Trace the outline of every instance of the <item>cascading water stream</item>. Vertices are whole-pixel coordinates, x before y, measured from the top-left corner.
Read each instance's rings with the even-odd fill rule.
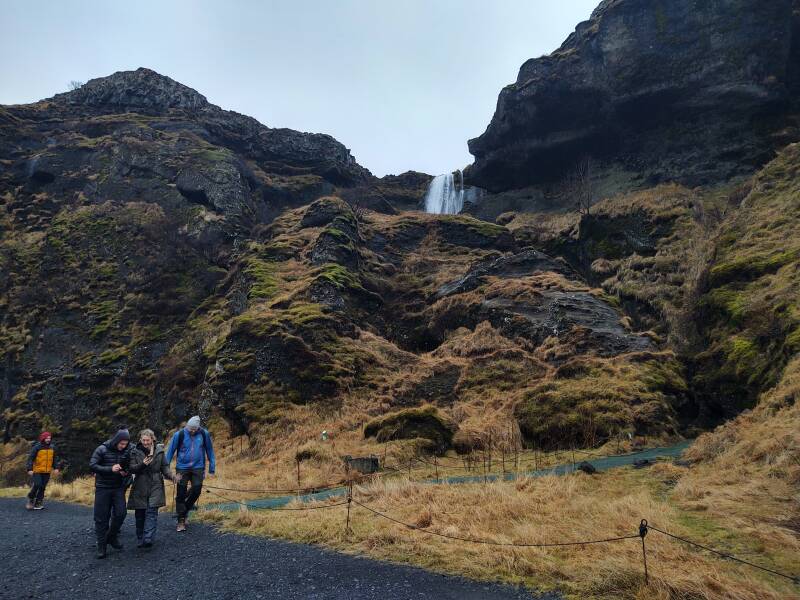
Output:
[[[427,192],[425,202],[426,212],[434,214],[457,214],[463,208],[463,186],[457,187],[453,173],[436,176],[432,181]]]
[[[436,214],[459,214],[463,208],[465,201],[474,201],[480,197],[481,190],[477,188],[465,188],[463,174],[460,169],[455,172],[436,176],[430,183],[425,200],[425,209],[427,213]]]

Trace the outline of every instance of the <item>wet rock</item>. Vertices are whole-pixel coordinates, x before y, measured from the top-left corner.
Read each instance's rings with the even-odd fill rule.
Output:
[[[598,471],[592,464],[586,461],[582,461],[577,467],[577,470],[581,471],[587,474],[594,474]]]

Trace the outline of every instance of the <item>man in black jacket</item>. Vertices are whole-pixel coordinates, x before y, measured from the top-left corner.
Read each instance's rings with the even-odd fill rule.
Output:
[[[95,474],[95,495],[94,512],[95,530],[97,538],[97,558],[105,558],[108,544],[117,549],[122,549],[122,545],[119,541],[118,535],[126,515],[125,488],[125,481],[130,460],[129,447],[130,434],[126,428],[120,428],[112,438],[96,448],[90,460],[90,468]]]

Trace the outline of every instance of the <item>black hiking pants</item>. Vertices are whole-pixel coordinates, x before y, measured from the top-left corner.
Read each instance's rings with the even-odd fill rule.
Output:
[[[179,470],[177,471],[181,476],[181,480],[177,483],[176,502],[176,511],[179,519],[186,519],[188,513],[194,506],[201,494],[204,475],[204,470]]]
[[[126,516],[125,487],[116,488],[95,488],[94,516],[96,537],[99,544],[105,544],[107,539],[114,538],[118,535]]]
[[[44,497],[46,487],[50,478],[50,473],[34,473],[32,477],[32,486],[30,491],[27,496],[29,500],[37,502],[42,502]]]

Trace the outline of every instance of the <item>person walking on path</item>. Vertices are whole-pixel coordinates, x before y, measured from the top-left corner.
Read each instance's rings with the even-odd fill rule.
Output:
[[[155,433],[149,429],[145,429],[139,433],[139,443],[131,450],[130,472],[134,474],[134,480],[128,499],[128,508],[135,511],[137,547],[150,548],[154,542],[157,529],[158,509],[166,505],[164,478],[174,481],[175,479],[165,459],[163,444],[156,444]]]
[[[96,448],[90,459],[90,468],[95,474],[95,489],[94,516],[98,558],[105,558],[107,554],[107,543],[119,551],[123,545],[119,542],[118,535],[126,515],[125,486],[130,462],[129,433],[127,429],[120,428],[113,437]]]
[[[32,477],[32,487],[27,497],[26,510],[40,510],[44,508],[43,501],[45,490],[51,475],[59,475],[59,470],[57,456],[50,432],[44,431],[38,436],[38,441],[33,444],[27,462],[27,474]]]
[[[210,476],[215,473],[216,464],[211,437],[208,431],[201,427],[201,421],[199,416],[192,416],[186,425],[173,435],[166,453],[166,464],[170,465],[173,455],[176,455],[177,487],[176,507],[178,520],[176,531],[181,532],[186,531],[186,521],[188,514],[201,494],[206,465],[206,456],[208,459]]]

